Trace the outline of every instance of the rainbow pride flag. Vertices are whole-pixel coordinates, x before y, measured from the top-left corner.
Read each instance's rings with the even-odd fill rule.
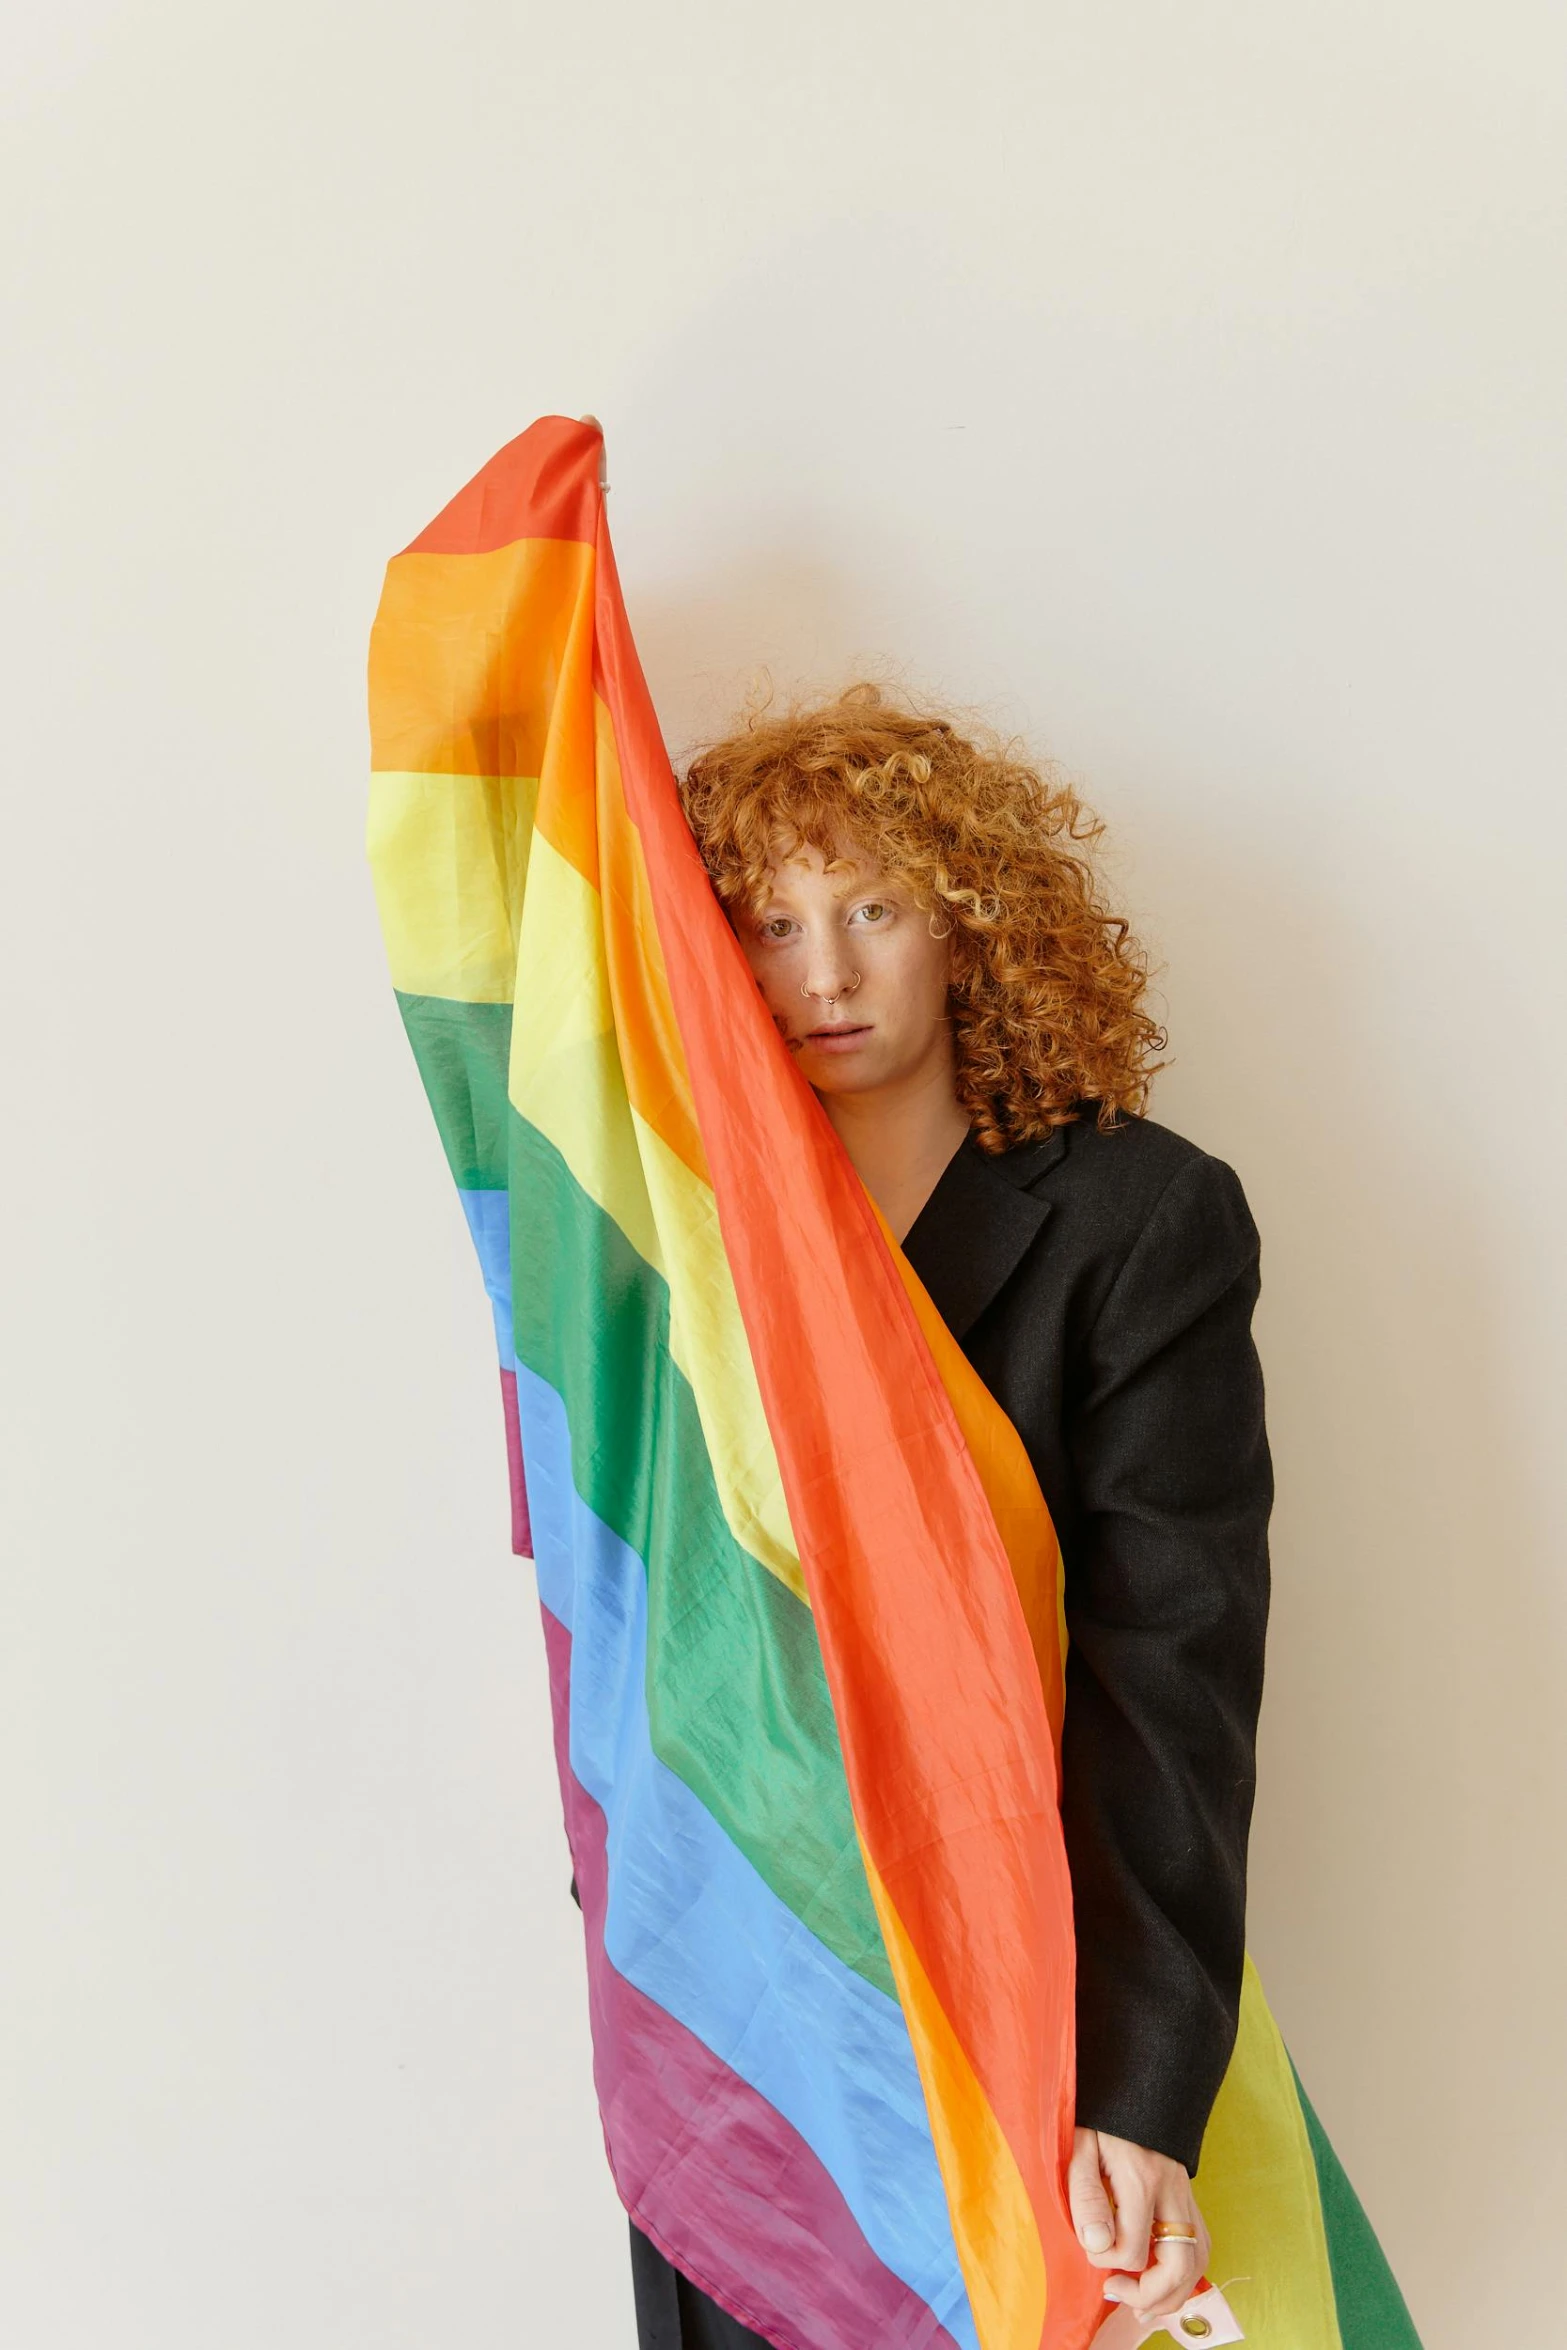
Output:
[[[511,1472],[514,1548],[536,1561],[566,1831],[583,1904],[596,2090],[616,2188],[637,2224],[715,2299],[783,2350],[1083,2350],[1109,2311],[1071,2230],[1063,2186],[1073,2120],[1073,1939],[1057,1794],[1063,1640],[1056,1536],[1020,1438],[945,1328],[775,1031],[690,837],[625,616],[605,521],[597,429],[547,417],[501,451],[389,568],[372,638],[370,856],[395,990],[494,1306]],[[1395,2283],[1309,2107],[1249,1967],[1239,2042],[1205,2145],[1198,2190],[1216,2242],[1212,2267],[1255,2350],[1419,2350]]]

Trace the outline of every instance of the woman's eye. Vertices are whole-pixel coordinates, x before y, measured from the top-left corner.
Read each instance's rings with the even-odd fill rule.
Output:
[[[890,910],[883,901],[873,901],[862,907],[858,910],[874,922],[880,921]]]

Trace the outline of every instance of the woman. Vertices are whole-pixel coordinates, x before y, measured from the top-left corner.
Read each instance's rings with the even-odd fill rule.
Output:
[[[1142,1114],[1163,1035],[1144,1007],[1146,968],[1124,922],[1105,909],[1087,854],[1099,831],[1072,792],[995,746],[861,686],[824,705],[754,720],[695,760],[681,790],[688,821],[774,1021],[944,1320],[1024,1440],[1063,1546],[1069,1638],[1062,1799],[1078,1944],[1078,2122],[1070,2181],[1073,2221],[1112,2298],[1147,2316],[1175,2311],[1201,2274],[1209,2248],[1191,2177],[1236,2033],[1242,1969],[1246,1859],[1268,1596],[1267,1524],[1273,1490],[1251,1316],[1258,1290],[1258,1235],[1232,1170]],[[632,2224],[633,2273],[641,2350],[745,2350],[762,2341],[685,2278]]]

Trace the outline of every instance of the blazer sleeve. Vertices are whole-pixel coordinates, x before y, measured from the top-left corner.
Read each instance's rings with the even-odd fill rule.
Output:
[[[1269,1591],[1267,1528],[1274,1488],[1251,1318],[1259,1287],[1259,1237],[1236,1175],[1206,1154],[1186,1163],[1163,1190],[1097,1314],[1068,1397],[1066,1432],[1082,1509],[1074,1556],[1066,1561],[1067,1689],[1063,1739],[1063,1816],[1073,1887],[1078,1957],[1078,2121],[1165,2152],[1195,2171],[1204,2130],[1236,2038],[1243,1961],[1246,1869]]]

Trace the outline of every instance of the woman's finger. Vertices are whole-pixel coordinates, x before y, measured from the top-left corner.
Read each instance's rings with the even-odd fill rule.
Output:
[[[1114,2180],[1117,2230],[1110,2257],[1110,2264],[1119,2269],[1140,2273],[1147,2265],[1150,2251],[1150,2233],[1154,2214],[1152,2186],[1134,2172]]]
[[[1069,2207],[1078,2239],[1096,2265],[1113,2265],[1112,2250],[1116,2234],[1114,2208],[1100,2167],[1097,2137],[1094,2131],[1080,2128],[1075,2134],[1074,2148],[1068,2172]]]
[[[1106,2289],[1106,2294],[1143,2317],[1171,2315],[1188,2299],[1202,2271],[1201,2245],[1187,2239],[1161,2238],[1153,2244],[1153,2259],[1136,2279],[1117,2277]]]

